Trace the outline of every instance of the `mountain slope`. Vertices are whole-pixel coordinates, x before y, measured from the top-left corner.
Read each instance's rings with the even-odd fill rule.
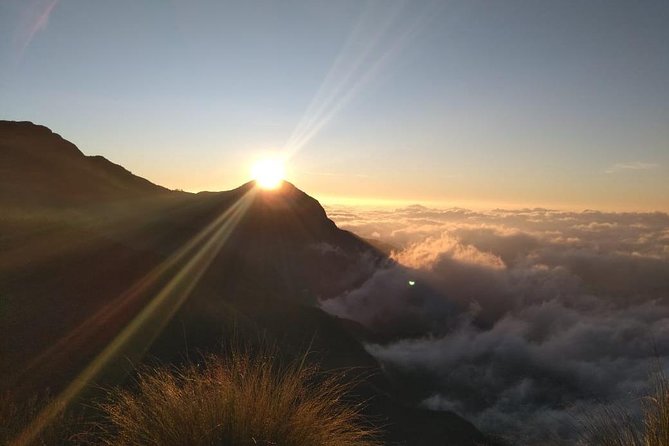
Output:
[[[228,192],[191,194],[172,192],[148,182],[99,157],[86,157],[73,145],[39,125],[0,122],[0,172],[9,173],[0,179],[0,321],[1,341],[0,389],[22,395],[48,387],[54,392],[64,387],[92,360],[105,361],[104,373],[95,376],[96,383],[116,383],[128,370],[129,360],[177,363],[207,351],[217,351],[226,340],[237,337],[249,342],[262,337],[279,344],[286,355],[298,354],[309,346],[326,369],[355,368],[359,377],[366,376],[358,389],[360,399],[371,399],[370,414],[387,426],[387,440],[409,445],[476,444],[486,440],[470,423],[450,413],[431,413],[405,406],[398,398],[374,358],[367,353],[355,335],[364,329],[351,322],[330,316],[316,306],[318,299],[335,296],[363,282],[387,257],[351,233],[338,229],[317,201],[287,182],[276,192],[262,192],[249,183]],[[131,340],[100,360],[101,355],[121,334]],[[140,327],[135,333],[127,330],[135,324]]]

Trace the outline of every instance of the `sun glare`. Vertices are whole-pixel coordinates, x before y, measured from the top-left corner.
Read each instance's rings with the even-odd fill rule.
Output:
[[[252,175],[257,184],[264,189],[274,189],[278,187],[284,179],[285,171],[284,164],[282,160],[275,158],[267,158],[259,161],[255,163],[252,169]]]

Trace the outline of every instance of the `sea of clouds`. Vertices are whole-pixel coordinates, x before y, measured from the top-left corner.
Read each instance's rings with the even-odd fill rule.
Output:
[[[649,376],[658,362],[669,367],[669,215],[662,213],[636,213],[570,212],[541,209],[478,211],[462,209],[430,209],[419,205],[393,210],[334,207],[327,207],[328,215],[341,227],[373,241],[396,261],[378,268],[362,286],[320,303],[327,312],[361,322],[378,337],[366,347],[397,379],[410,384],[417,403],[435,410],[450,410],[465,416],[486,431],[509,434],[527,444],[540,444],[553,437],[568,438],[573,431],[574,413],[605,403],[634,400],[648,388]]]

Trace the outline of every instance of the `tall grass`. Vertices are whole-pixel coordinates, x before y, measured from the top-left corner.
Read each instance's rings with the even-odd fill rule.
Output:
[[[669,378],[659,369],[655,375],[652,393],[641,400],[641,421],[632,415],[628,408],[621,405],[606,406],[579,418],[579,444],[586,446],[669,446]]]
[[[102,444],[134,446],[145,445],[177,446],[186,445],[255,446],[259,445],[306,446],[370,446],[380,444],[374,439],[376,431],[366,423],[360,412],[361,405],[348,402],[343,399],[352,386],[333,376],[322,376],[316,368],[298,360],[282,366],[269,351],[253,354],[247,351],[237,351],[227,356],[210,357],[201,365],[191,365],[175,370],[157,368],[140,373],[135,390],[115,390],[110,393],[108,401],[101,405],[104,417]]]

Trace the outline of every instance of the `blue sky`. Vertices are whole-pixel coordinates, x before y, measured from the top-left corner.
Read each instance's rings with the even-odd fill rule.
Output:
[[[159,184],[190,190],[224,190],[248,180],[252,161],[274,151],[289,152],[288,178],[316,197],[437,202],[445,204],[495,206],[547,206],[633,210],[669,209],[669,2],[663,1],[387,1],[287,2],[27,0],[2,0],[0,12],[0,118],[43,123],[79,146],[86,154],[100,154]]]

